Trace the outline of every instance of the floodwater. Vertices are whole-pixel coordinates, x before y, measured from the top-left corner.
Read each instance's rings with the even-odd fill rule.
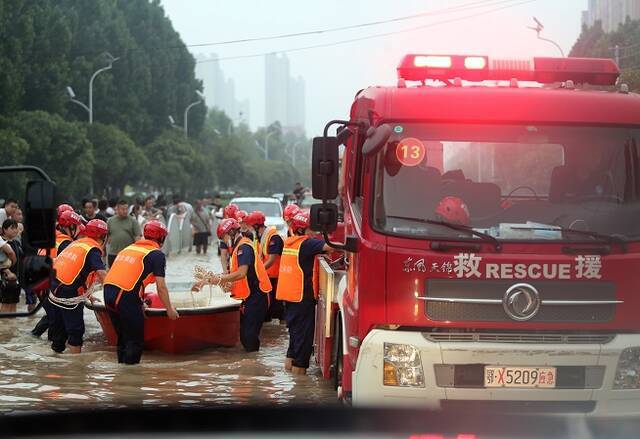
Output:
[[[99,408],[133,406],[209,406],[223,404],[336,404],[336,397],[330,381],[324,380],[313,363],[307,376],[294,376],[284,370],[283,365],[288,339],[286,327],[277,323],[265,323],[261,335],[261,350],[257,353],[245,353],[240,346],[232,348],[213,348],[193,354],[175,356],[154,352],[144,352],[141,365],[133,366],[117,365],[115,348],[108,346],[93,312],[85,309],[85,345],[81,354],[55,354],[50,348],[45,335],[36,340],[29,332],[41,316],[0,320],[0,413],[85,408]],[[186,282],[191,280],[194,265],[205,265],[219,271],[219,259],[213,252],[206,257],[188,253],[169,258],[167,266],[167,282]]]

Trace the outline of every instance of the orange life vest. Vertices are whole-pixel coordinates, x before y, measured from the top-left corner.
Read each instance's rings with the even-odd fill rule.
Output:
[[[254,267],[259,283],[259,289],[264,293],[269,293],[272,288],[270,281],[261,259],[257,253],[254,256]],[[250,293],[250,290],[247,277],[234,281],[232,285],[232,296],[237,299],[243,300],[249,297]],[[230,264],[230,274],[238,270],[238,260],[237,253],[242,245],[248,245],[255,250],[252,241],[247,238],[242,237],[232,252]]]
[[[55,247],[50,250],[49,254],[52,259],[55,259],[57,256],[58,250],[61,244],[67,241],[73,241],[73,239],[67,235],[57,230],[56,229]],[[38,249],[38,256],[46,256],[47,249]]]
[[[304,273],[299,261],[299,254],[301,246],[310,236],[293,236],[286,239],[280,264],[279,277],[276,294],[276,299],[291,302],[302,302],[304,295]],[[318,297],[319,278],[318,277],[318,263],[316,258],[314,262],[313,273],[313,281],[314,299]]]
[[[124,291],[132,291],[142,276],[144,271],[144,260],[147,255],[153,251],[160,249],[160,245],[154,241],[142,239],[137,241],[120,251],[117,256],[105,279],[104,284],[114,285]],[[141,295],[146,286],[156,281],[154,274],[149,274],[142,282]]]
[[[102,254],[101,244],[91,238],[84,238],[73,242],[62,251],[56,258],[54,262],[53,267],[56,272],[56,277],[59,282],[65,285],[70,285],[74,283],[81,272],[86,260],[88,253],[94,248],[98,248]],[[90,276],[91,280],[94,278]]]
[[[262,259],[263,263],[266,263],[270,256],[268,253],[268,249],[271,239],[277,234],[277,230],[273,227],[269,227],[264,233],[261,239],[259,247],[259,254]],[[276,259],[274,263],[266,270],[269,278],[278,278],[279,274],[279,270],[281,255],[276,255]]]

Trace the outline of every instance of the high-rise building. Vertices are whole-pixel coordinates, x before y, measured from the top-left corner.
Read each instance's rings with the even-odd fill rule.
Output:
[[[243,121],[248,122],[249,118],[249,101],[245,100],[241,102],[237,101],[235,93],[235,81],[231,78],[226,78],[215,53],[208,56],[198,55],[196,58],[197,62],[195,72],[197,78],[203,81],[206,102],[209,107],[215,107],[225,112],[230,119],[237,123]]]
[[[618,26],[626,21],[627,18],[634,20],[640,19],[640,0],[589,0],[588,5],[588,10],[582,12],[582,24],[588,26],[593,26],[596,21],[601,21],[604,32],[611,32],[617,30]]]
[[[265,56],[265,122],[267,126],[279,120],[285,130],[304,131],[305,119],[305,84],[302,78],[292,78],[290,74],[290,67],[288,57],[284,54],[271,53]]]

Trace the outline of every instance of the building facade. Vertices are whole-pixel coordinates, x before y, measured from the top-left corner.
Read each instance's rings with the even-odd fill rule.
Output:
[[[582,24],[588,26],[593,26],[596,21],[601,21],[604,32],[611,32],[617,30],[618,26],[626,21],[627,18],[634,20],[640,19],[640,0],[589,0],[588,5],[588,9],[582,13]]]
[[[305,100],[305,82],[301,77],[293,78],[290,73],[290,66],[288,58],[285,54],[272,53],[265,56],[265,124],[270,125],[278,120],[285,130],[300,132],[304,132],[306,112]]]
[[[203,81],[205,99],[208,106],[224,111],[227,115],[235,124],[244,122],[248,123],[250,119],[250,104],[248,100],[238,101],[236,97],[235,88],[235,81],[231,78],[226,78],[215,53],[207,56],[201,54],[196,57],[197,62],[195,72],[197,78]]]

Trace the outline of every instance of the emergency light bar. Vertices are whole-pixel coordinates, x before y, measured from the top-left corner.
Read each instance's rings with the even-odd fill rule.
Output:
[[[496,80],[507,80],[531,81],[546,84],[571,80],[577,83],[586,83],[596,85],[615,85],[620,72],[614,61],[610,59],[586,58],[564,58],[538,57],[528,60],[490,59],[486,56],[448,55],[432,55],[410,54],[404,57],[397,69],[399,78],[410,81],[441,80],[448,80],[456,78],[471,81]]]

